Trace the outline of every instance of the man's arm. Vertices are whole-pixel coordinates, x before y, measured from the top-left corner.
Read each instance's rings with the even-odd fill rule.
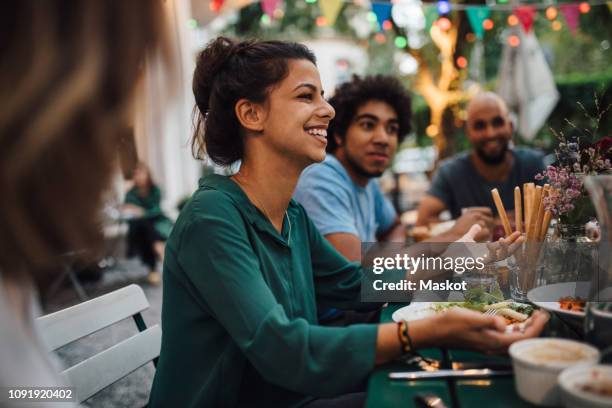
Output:
[[[358,236],[348,233],[332,233],[325,235],[325,238],[331,243],[334,248],[346,258],[350,261],[355,262],[361,262],[361,242]]]
[[[361,242],[359,237],[350,233],[331,233],[324,236],[332,245],[339,252],[350,261],[361,261]],[[380,236],[378,238],[379,241],[394,242],[405,242],[405,228],[401,223],[399,218],[397,218],[390,228]]]
[[[421,201],[418,208],[418,212],[416,224],[418,226],[427,226],[433,222],[438,222],[440,213],[444,211],[447,208],[445,203],[441,200],[433,195],[427,194]]]

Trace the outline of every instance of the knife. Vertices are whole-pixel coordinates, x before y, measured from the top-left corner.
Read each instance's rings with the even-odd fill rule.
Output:
[[[456,362],[452,362],[451,366],[453,370],[460,370],[481,369],[488,368],[493,370],[497,370],[508,371],[513,369],[512,363],[509,361],[474,361]]]
[[[393,372],[389,373],[389,378],[393,380],[411,380],[428,379],[451,378],[483,378],[497,376],[512,376],[514,371],[508,370],[474,369],[470,369],[468,370],[448,370],[426,371],[402,372]]]

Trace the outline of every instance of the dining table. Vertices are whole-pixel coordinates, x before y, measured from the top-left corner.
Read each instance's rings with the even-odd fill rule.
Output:
[[[423,371],[422,365],[405,361],[395,361],[376,368],[368,380],[366,408],[423,407],[419,400],[419,395],[432,394],[440,398],[446,407],[451,408],[465,407],[513,408],[534,407],[534,405],[524,400],[516,393],[514,375],[473,379],[460,379],[454,378],[408,380],[389,379],[389,373],[396,372]],[[506,355],[488,355],[478,352],[455,349],[430,348],[417,351],[418,355],[426,361],[434,361],[443,369],[452,369],[454,363],[464,363],[497,366],[511,364],[510,356]],[[581,340],[581,331],[553,313],[542,336],[549,337],[560,337]],[[407,304],[390,304],[381,310],[380,322],[392,322],[392,313]],[[412,357],[410,360],[419,360]]]

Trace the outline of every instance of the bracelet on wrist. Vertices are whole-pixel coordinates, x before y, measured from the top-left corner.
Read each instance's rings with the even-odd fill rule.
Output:
[[[398,323],[398,336],[400,341],[402,354],[410,354],[414,352],[414,347],[413,349],[412,341],[409,334],[409,329],[407,321],[402,321]]]

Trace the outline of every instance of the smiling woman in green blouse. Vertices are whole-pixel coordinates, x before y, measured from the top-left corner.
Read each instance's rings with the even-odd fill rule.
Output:
[[[299,175],[306,166],[324,160],[328,125],[335,112],[325,100],[313,53],[300,44],[279,42],[237,42],[221,37],[211,42],[198,56],[193,85],[199,116],[193,143],[194,151],[200,158],[204,151],[217,163],[226,166],[241,159],[240,171],[231,177],[212,175],[203,178],[196,192],[181,213],[167,243],[163,278],[162,349],[150,400],[151,407],[266,406],[359,406],[364,400],[363,385],[374,366],[395,359],[407,348],[452,345],[494,352],[505,350],[512,341],[539,333],[546,319],[538,315],[524,334],[505,335],[503,319],[470,312],[452,311],[438,317],[412,322],[407,333],[412,344],[398,334],[398,324],[358,324],[345,327],[324,327],[317,324],[316,305],[346,309],[360,308],[360,265],[346,261],[317,231],[301,206],[291,199]]]

